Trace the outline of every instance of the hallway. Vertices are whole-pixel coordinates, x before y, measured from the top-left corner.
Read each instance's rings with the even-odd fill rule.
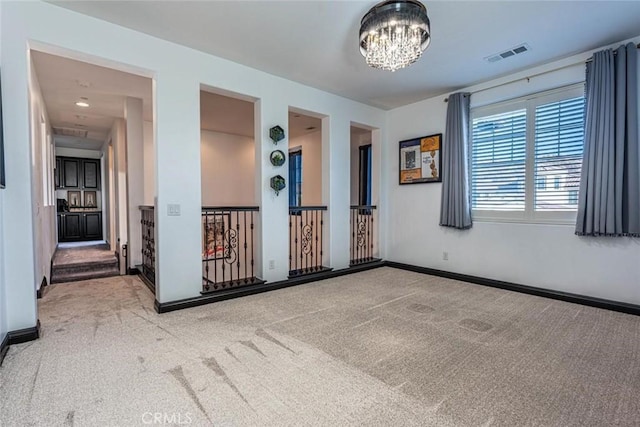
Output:
[[[114,253],[104,241],[100,242],[90,242],[60,243],[55,253],[52,264],[52,272],[51,283],[57,283],[70,282],[75,281],[93,279],[119,275],[118,260]]]

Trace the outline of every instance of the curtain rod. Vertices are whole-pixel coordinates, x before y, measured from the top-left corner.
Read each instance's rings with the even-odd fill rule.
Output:
[[[534,74],[529,76],[516,79],[507,83],[498,84],[469,93],[474,94],[482,92],[488,90],[507,84],[513,83],[521,80],[525,80],[529,81],[532,78],[540,76],[546,74],[558,71],[563,69],[572,67],[582,62],[582,61],[575,63],[571,64],[558,68]],[[640,44],[636,44],[636,48],[640,49]],[[588,59],[585,63],[591,62],[593,59]],[[444,98],[444,102],[448,102],[448,97]]]
[[[593,58],[590,58],[585,61],[587,63],[589,63],[593,61]],[[637,43],[636,48],[640,49],[640,44],[638,44]],[[613,52],[614,56],[615,54],[616,56],[617,52],[615,49]]]

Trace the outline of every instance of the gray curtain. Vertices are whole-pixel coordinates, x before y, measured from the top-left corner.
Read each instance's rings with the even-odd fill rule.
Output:
[[[442,149],[442,187],[440,225],[460,229],[467,229],[472,227],[469,179],[468,157],[469,141],[469,115],[470,93],[457,93],[449,96],[448,103],[444,143]]]
[[[585,139],[576,228],[576,234],[595,236],[629,236],[640,237],[640,154],[638,136],[638,66],[637,49],[634,44],[630,43],[617,49],[615,53],[610,49],[595,53],[592,61],[587,64],[586,75]]]

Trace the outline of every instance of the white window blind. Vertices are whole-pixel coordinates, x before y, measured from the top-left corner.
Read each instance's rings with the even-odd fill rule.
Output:
[[[539,211],[568,210],[576,210],[577,204],[582,159],[584,135],[584,96],[569,99],[537,106],[535,112],[535,170],[536,182],[541,181],[553,180],[554,186],[536,187],[535,196],[535,210]]]
[[[495,210],[510,211],[525,210],[525,184],[526,148],[526,109],[518,110],[484,117],[473,120],[472,135],[472,208],[476,210]]]
[[[533,222],[570,222],[574,220],[577,206],[584,136],[584,85],[579,85],[536,94],[510,101],[478,108],[472,110],[471,129],[470,170],[472,207],[475,219]]]

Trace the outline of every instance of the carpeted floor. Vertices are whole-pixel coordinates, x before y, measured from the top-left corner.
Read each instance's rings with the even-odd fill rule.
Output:
[[[597,309],[388,268],[380,269],[162,315],[154,313],[152,295],[137,278],[124,276],[54,286],[38,304],[44,337],[38,341],[12,346],[0,371],[0,426],[99,426],[158,425],[274,426],[339,425],[388,426],[422,425],[463,426],[572,426],[640,425],[640,317]]]
[[[101,278],[115,276],[119,275],[118,260],[114,253],[106,242],[82,242],[60,243],[55,253],[52,264],[52,272],[51,283],[59,283]]]

